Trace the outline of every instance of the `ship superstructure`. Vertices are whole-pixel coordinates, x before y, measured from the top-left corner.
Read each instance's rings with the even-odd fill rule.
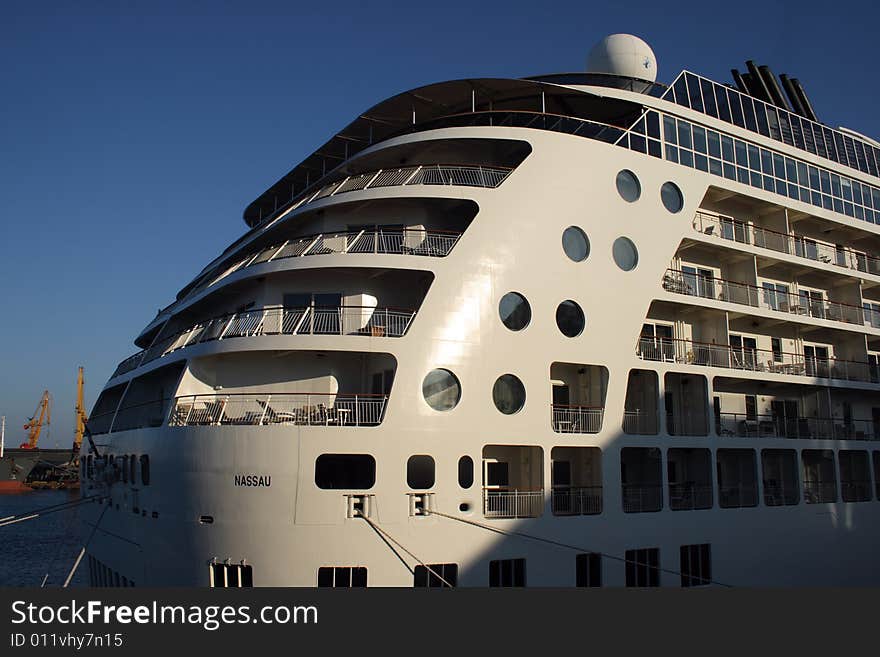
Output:
[[[121,362],[99,397],[87,425],[96,449],[83,445],[83,493],[103,496],[89,522],[99,524],[89,549],[90,577],[95,585],[300,586],[633,586],[877,584],[872,556],[878,545],[880,440],[880,146],[864,136],[820,124],[799,82],[782,77],[790,106],[768,70],[751,65],[736,89],[684,71],[668,87],[654,82],[657,64],[649,47],[634,37],[614,34],[594,49],[587,72],[518,79],[471,79],[432,84],[388,99],[366,111],[249,205],[243,214],[249,230],[204,269],[134,340],[142,350]],[[392,537],[409,551],[400,556],[383,537]]]

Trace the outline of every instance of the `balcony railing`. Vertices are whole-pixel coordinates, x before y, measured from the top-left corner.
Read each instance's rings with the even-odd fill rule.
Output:
[[[557,515],[591,515],[603,513],[603,492],[602,485],[596,486],[586,486],[570,487],[554,486],[552,490],[552,514]]]
[[[872,499],[872,488],[871,481],[867,480],[850,480],[846,481],[841,481],[841,497],[844,502],[851,502],[868,501]]]
[[[837,486],[835,481],[804,481],[803,490],[804,488],[804,498],[807,503],[828,503],[837,501]]]
[[[484,516],[488,518],[532,518],[540,516],[543,510],[544,500],[544,490],[504,490],[484,488],[483,507]]]
[[[237,425],[263,426],[276,425],[359,427],[379,425],[382,421],[388,395],[325,393],[268,393],[266,394],[193,395],[175,398],[168,426],[183,426],[206,425],[210,426]]]
[[[166,419],[169,406],[173,400],[169,398],[164,398],[136,404],[130,404],[121,408],[90,416],[86,423],[90,434],[95,435],[105,434],[120,431],[162,426]]]
[[[278,335],[344,335],[382,337],[402,337],[407,331],[415,315],[414,310],[360,306],[343,306],[327,308],[311,307],[297,308],[277,306],[268,306],[261,308],[227,314],[202,322],[191,327],[157,339],[149,348],[122,361],[114,373],[114,377],[188,346],[196,344],[239,337]]]
[[[656,338],[644,337],[638,341],[637,354],[643,360],[670,362],[721,368],[816,378],[873,383],[880,383],[880,365],[871,362],[847,360],[827,357],[817,357],[780,351],[706,343],[674,338]]]
[[[694,229],[703,234],[717,236],[723,239],[756,246],[799,257],[875,275],[880,275],[880,257],[803,236],[774,231],[731,218],[704,212],[697,212],[693,223]]]
[[[188,293],[189,297],[213,285],[233,273],[254,265],[287,259],[317,255],[340,254],[384,254],[441,257],[447,256],[461,236],[462,232],[416,229],[378,229],[328,233],[301,237],[274,244],[249,253],[222,271],[215,270],[205,275]]]
[[[496,188],[503,182],[513,169],[508,167],[448,164],[435,164],[386,169],[351,175],[317,187],[318,181],[298,197],[293,197],[279,206],[277,210],[260,219],[254,226],[263,225],[281,214],[304,206],[314,201],[346,192],[392,186],[415,185],[455,185],[475,187]]]
[[[880,426],[872,420],[853,419],[848,421],[840,418],[787,417],[783,415],[725,413],[721,413],[716,418],[716,432],[722,436],[770,438],[849,440],[880,440]]]
[[[669,483],[669,497],[670,509],[675,510],[690,510],[707,509],[712,507],[713,499],[713,489],[711,484],[699,484],[691,483],[677,484]]]
[[[554,431],[558,433],[598,433],[601,429],[604,411],[604,407],[552,404],[552,426]]]
[[[622,484],[623,506],[624,512],[630,513],[659,511],[662,507],[663,491],[661,485],[643,484]]]
[[[755,285],[686,273],[675,269],[668,269],[663,280],[663,288],[670,292],[744,305],[797,315],[861,325],[865,323],[864,307],[823,299],[816,299],[804,293],[798,294],[760,287]]]
[[[624,411],[623,429],[626,434],[637,435],[654,435],[658,433],[658,423],[656,411],[652,412],[638,410],[634,411]]]

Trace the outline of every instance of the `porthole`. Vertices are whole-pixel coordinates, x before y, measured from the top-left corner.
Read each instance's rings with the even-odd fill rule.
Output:
[[[581,334],[585,325],[585,317],[583,311],[577,303],[571,300],[566,300],[559,304],[556,311],[556,322],[559,329],[565,336],[572,338]]]
[[[453,373],[445,369],[434,369],[425,376],[422,386],[423,397],[430,407],[438,411],[445,411],[453,409],[459,402],[461,395],[461,385]]]
[[[683,196],[681,191],[675,183],[669,182],[665,182],[661,187],[661,200],[665,208],[671,213],[679,213],[683,207]]]
[[[464,502],[459,505],[459,508],[460,512],[466,513],[470,511],[470,504],[466,502]]]
[[[473,459],[469,456],[465,455],[460,458],[458,464],[458,481],[460,488],[467,489],[473,485],[474,479],[474,466]]]
[[[502,297],[499,303],[499,313],[502,323],[509,329],[513,331],[518,331],[523,329],[530,323],[531,317],[531,310],[528,301],[520,294],[516,292],[509,292]]]
[[[508,415],[513,414],[521,410],[525,402],[525,390],[521,381],[515,376],[511,374],[505,374],[497,379],[493,387],[493,400],[497,409],[501,412]]]
[[[636,201],[640,198],[641,190],[639,181],[635,174],[630,170],[624,169],[617,174],[616,181],[617,191],[624,200],[631,203]]]
[[[625,271],[631,271],[638,265],[638,253],[636,247],[632,241],[625,237],[619,237],[613,242],[612,252],[613,258],[618,267]]]
[[[590,248],[589,240],[583,230],[575,226],[570,226],[563,231],[562,242],[563,249],[567,257],[573,261],[580,262],[584,260],[589,256]]]

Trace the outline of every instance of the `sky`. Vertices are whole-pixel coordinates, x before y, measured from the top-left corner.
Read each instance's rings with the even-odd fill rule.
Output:
[[[707,2],[476,1],[414,2],[167,2],[56,2],[0,0],[0,413],[7,416],[7,445],[19,443],[44,388],[53,395],[52,425],[40,444],[68,447],[73,437],[76,366],[85,366],[87,411],[119,361],[137,350],[132,339],[206,263],[247,229],[240,216],[247,204],[366,108],[392,95],[430,82],[469,77],[513,77],[583,70],[590,47],[609,33],[628,32],[647,40],[657,55],[660,81],[670,83],[683,67],[724,83],[748,58],[802,80],[821,121],[880,138],[879,87],[870,76],[880,10],[868,2],[833,3]]]

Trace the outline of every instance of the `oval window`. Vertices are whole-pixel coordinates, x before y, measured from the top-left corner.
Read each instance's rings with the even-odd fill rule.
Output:
[[[458,466],[458,482],[460,487],[464,489],[470,488],[473,484],[474,480],[474,464],[473,459],[469,456],[463,456],[459,459]]]
[[[580,262],[584,260],[589,256],[590,248],[590,243],[584,231],[575,226],[570,226],[563,231],[562,242],[563,250],[569,259],[576,262]]]
[[[633,242],[625,237],[618,237],[613,244],[612,253],[615,262],[623,271],[631,271],[638,265],[638,252]]]
[[[445,369],[434,369],[425,376],[422,386],[423,397],[430,407],[439,411],[446,411],[455,407],[459,402],[461,395],[461,385],[453,373]]]
[[[628,202],[634,202],[640,198],[641,190],[639,180],[633,172],[625,169],[620,171],[617,175],[616,180],[617,191],[624,200]]]
[[[556,311],[556,322],[559,329],[564,335],[571,338],[580,335],[584,328],[585,324],[585,317],[583,311],[577,303],[571,300],[566,300],[559,304]]]
[[[515,376],[511,374],[505,374],[498,378],[493,387],[493,400],[498,410],[505,414],[513,414],[521,410],[525,402],[525,390],[521,381]]]
[[[531,317],[531,310],[528,302],[521,294],[514,292],[509,292],[502,297],[499,304],[499,313],[502,323],[509,329],[513,331],[518,331],[523,329],[529,324]]]
[[[671,213],[679,213],[683,207],[683,196],[678,186],[671,182],[665,182],[661,187],[661,200],[665,208]]]

